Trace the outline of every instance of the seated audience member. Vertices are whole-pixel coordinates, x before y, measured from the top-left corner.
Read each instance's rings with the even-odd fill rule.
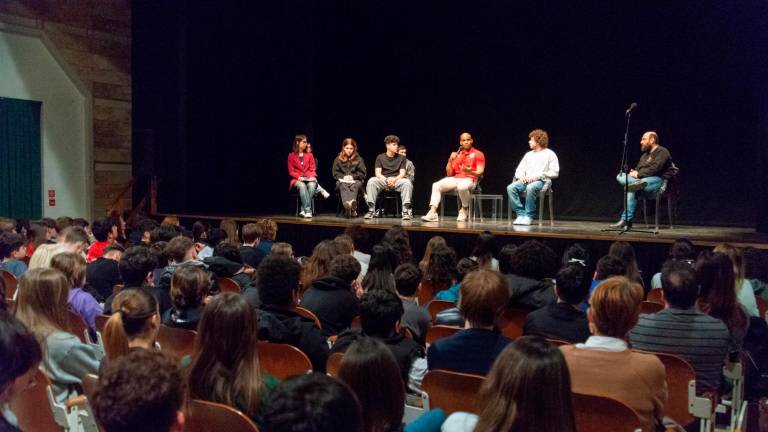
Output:
[[[760,296],[764,299],[768,299],[768,252],[754,247],[748,247],[743,250],[744,262],[744,271],[745,279],[749,281],[753,289],[756,296]]]
[[[103,302],[113,293],[114,286],[123,282],[120,276],[119,269],[119,263],[124,252],[123,247],[116,243],[108,246],[104,249],[103,255],[87,265],[86,272],[87,289],[98,301]]]
[[[60,252],[71,252],[80,255],[86,251],[90,243],[87,232],[82,227],[70,226],[60,231],[59,240],[57,244]]]
[[[90,404],[96,420],[104,432],[128,432],[135,431],[158,432],[180,432],[184,430],[185,417],[183,411],[185,392],[180,371],[171,359],[161,353],[148,350],[135,350],[107,365],[100,377],[98,387]]]
[[[163,223],[157,230],[157,238],[154,238],[154,234],[151,239],[153,243],[157,241],[163,241],[168,242],[174,238],[183,235],[182,228],[177,224],[173,224]]]
[[[445,414],[440,410],[433,410],[403,428],[403,416],[406,397],[405,389],[396,360],[390,350],[381,342],[375,339],[364,337],[353,343],[343,356],[337,376],[354,391],[362,407],[364,431],[369,432],[384,431],[437,431],[445,418]]]
[[[748,317],[758,317],[759,313],[753,288],[749,280],[744,277],[744,263],[742,251],[730,244],[724,243],[715,247],[714,252],[722,253],[728,256],[733,266],[734,283],[737,300]]]
[[[219,228],[211,228],[207,234],[207,242],[203,248],[197,252],[197,259],[201,261],[212,256],[215,248],[217,246],[221,243],[226,241],[227,237],[227,233],[223,230]]]
[[[88,373],[96,373],[103,354],[97,345],[83,344],[78,337],[68,332],[69,327],[67,311],[69,284],[66,278],[60,271],[53,269],[31,269],[19,282],[19,291],[15,309],[15,316],[26,325],[35,336],[43,349],[43,369],[51,380],[53,393],[56,401],[61,402],[73,395],[75,386],[81,384],[81,377]]]
[[[420,395],[421,380],[426,372],[426,366],[424,350],[418,343],[406,336],[400,324],[403,313],[402,303],[397,294],[389,290],[375,289],[364,294],[360,303],[360,315],[362,330],[349,330],[341,333],[333,347],[331,352],[345,352],[348,347],[358,339],[364,336],[376,338],[385,344],[392,352],[398,364],[403,382],[407,384],[409,392]]]
[[[14,432],[20,431],[13,420],[15,416],[10,410],[9,406],[13,400],[19,397],[30,388],[36,385],[36,375],[42,359],[42,351],[35,337],[22,323],[3,309],[0,313],[0,406],[3,411],[0,415],[0,431]]]
[[[397,262],[395,266],[401,264],[413,261],[413,254],[410,245],[410,240],[407,231],[402,226],[394,225],[386,231],[382,239],[381,244],[390,246],[394,252],[397,258]]]
[[[397,256],[391,246],[383,244],[377,244],[372,249],[371,259],[366,276],[363,278],[362,285],[366,292],[376,289],[386,289],[395,292],[395,282],[393,273],[398,264]]]
[[[470,258],[477,262],[480,268],[489,268],[498,271],[499,269],[499,262],[496,257],[499,253],[499,249],[494,236],[490,231],[484,231],[478,235],[472,252]]]
[[[741,349],[743,340],[747,333],[749,325],[749,319],[743,309],[738,302],[734,288],[735,280],[732,262],[727,255],[723,253],[704,251],[697,257],[695,273],[699,291],[698,308],[703,312],[722,321],[728,329],[731,339],[729,350],[733,351]]]
[[[624,276],[626,272],[624,263],[618,258],[610,255],[607,255],[600,258],[597,263],[595,273],[589,289],[589,296],[602,281],[615,276]],[[589,301],[584,301],[581,306],[580,309],[585,312],[589,307]]]
[[[87,257],[86,259],[88,263],[92,262],[103,256],[104,250],[106,247],[114,243],[118,234],[118,227],[108,218],[100,218],[93,221],[92,232],[96,240],[88,249]]]
[[[291,258],[295,258],[292,246],[288,243],[282,242],[273,243],[272,252],[270,253],[283,256]]]
[[[157,240],[159,241],[154,242],[149,246],[149,250],[155,258],[155,267],[152,272],[152,285],[159,287],[161,279],[165,269],[170,263],[170,258],[166,252],[168,242]]]
[[[262,235],[262,229],[256,222],[243,225],[242,230],[243,244],[240,249],[240,253],[243,263],[249,265],[255,269],[266,256],[266,252],[258,248]]]
[[[432,323],[431,316],[429,312],[418,304],[418,297],[421,286],[422,273],[416,265],[409,263],[398,265],[395,270],[394,275],[397,292],[403,304],[404,311],[401,321],[402,326],[410,330],[415,340],[424,345],[426,334]]]
[[[663,416],[663,409],[667,399],[666,375],[664,366],[656,356],[629,350],[626,341],[627,334],[637,324],[643,293],[642,288],[624,276],[607,278],[594,291],[590,300],[591,306],[587,313],[593,335],[582,344],[560,346],[566,360],[570,371],[573,392],[609,397],[620,401],[633,409],[640,419],[645,432],[653,431]]]
[[[311,256],[306,260],[302,269],[301,282],[302,289],[307,289],[315,279],[321,278],[327,276],[329,272],[331,260],[337,255],[341,253],[337,243],[332,240],[321,240],[314,248]]]
[[[11,232],[16,233],[21,235],[24,234],[17,229],[17,224],[16,220],[4,217],[0,217],[0,235],[7,232]]]
[[[194,244],[192,240],[183,236],[178,236],[169,241],[165,251],[171,261],[169,265],[164,270],[160,282],[160,287],[170,291],[172,275],[180,266],[186,266],[205,267],[204,263],[200,261]]]
[[[353,286],[356,282],[360,272],[360,266],[358,261],[350,255],[338,255],[331,260],[329,275],[314,280],[302,297],[301,306],[313,312],[321,322],[323,334],[329,336],[335,335],[350,327],[352,319],[358,315],[359,302]]]
[[[87,325],[90,331],[95,335],[95,317],[103,313],[103,308],[94,297],[83,289],[86,275],[86,263],[84,258],[80,255],[70,252],[64,252],[54,256],[51,261],[51,267],[63,273],[69,282],[68,300],[67,303],[68,308],[82,318]]]
[[[294,310],[298,297],[300,266],[294,259],[280,256],[268,256],[260,265],[257,271],[257,284],[259,297],[261,301],[258,311],[260,320],[259,325],[259,339],[273,342],[290,344],[298,348],[306,354],[310,360],[315,371],[324,372],[329,351],[326,339],[313,320],[300,315]]]
[[[456,267],[453,273],[455,275],[454,284],[446,290],[439,291],[435,296],[435,299],[454,302],[457,302],[459,298],[460,286],[465,276],[471,272],[477,270],[479,267],[478,263],[474,260],[469,258],[462,258],[456,265]]]
[[[103,338],[106,361],[113,361],[135,349],[154,349],[156,345],[156,340],[160,325],[160,318],[156,299],[147,289],[140,287],[121,290],[115,297],[112,304],[114,311],[105,325]]]
[[[573,343],[585,342],[590,335],[589,326],[586,314],[578,309],[588,294],[586,273],[579,263],[563,267],[556,276],[555,292],[558,302],[531,312],[527,315],[524,326],[524,335],[538,335],[546,338],[562,340]]]
[[[274,220],[270,219],[261,219],[256,223],[262,227],[262,236],[261,240],[257,246],[258,249],[262,250],[266,254],[270,254],[273,243],[274,244],[278,230],[278,225]]]
[[[218,278],[229,278],[235,281],[242,291],[252,286],[253,282],[252,276],[254,269],[245,266],[243,262],[237,246],[230,243],[223,242],[218,244],[214,250],[213,256],[205,259],[204,262],[212,273]]]
[[[61,237],[62,231],[71,226],[73,222],[73,218],[66,216],[61,216],[56,219],[56,224],[57,230],[60,236]],[[63,240],[61,238],[60,237],[59,241]]]
[[[349,387],[341,382],[325,374],[313,373],[293,377],[283,382],[275,389],[267,403],[263,417],[264,425],[261,430],[265,432],[325,432],[329,431],[340,432],[363,432],[363,423],[360,405],[357,398]]]
[[[499,253],[499,271],[505,276],[512,273],[511,262],[511,258],[517,248],[516,244],[508,243],[502,247]]]
[[[83,228],[87,234],[89,239],[89,243],[90,243],[96,240],[93,236],[90,224],[88,221],[82,218],[74,218],[71,226]]]
[[[138,221],[133,231],[129,236],[129,246],[138,246],[142,245],[146,246],[150,246],[152,242],[151,239],[151,233],[159,227],[156,221],[149,219],[143,219]]]
[[[512,255],[510,264],[512,273],[505,276],[511,296],[510,305],[521,309],[534,310],[555,303],[555,295],[552,282],[550,278],[554,276],[557,270],[557,257],[553,250],[544,244],[534,240],[529,240],[517,247]]]
[[[171,308],[163,314],[162,323],[167,326],[192,330],[196,330],[204,307],[204,300],[208,293],[211,283],[210,275],[201,268],[193,266],[180,266],[173,274],[170,291],[172,304]]]
[[[609,248],[608,255],[618,258],[623,262],[625,268],[625,272],[624,276],[628,278],[631,282],[639,284],[644,287],[644,284],[641,272],[638,265],[634,248],[628,242],[620,241],[614,241]]]
[[[236,408],[261,425],[261,413],[264,409],[264,403],[278,382],[275,378],[261,369],[258,358],[257,349],[258,322],[252,308],[241,295],[233,293],[222,293],[211,300],[203,312],[196,339],[195,348],[191,363],[187,369],[187,379],[190,397],[228,405]]]
[[[155,255],[149,248],[142,246],[135,246],[127,249],[121,258],[118,264],[119,273],[124,285],[123,289],[136,288],[142,288],[148,290],[155,298],[157,302],[160,316],[171,307],[170,291],[153,284],[153,272],[157,262]],[[112,294],[104,303],[104,313],[108,315],[112,313],[112,303],[116,294]]]
[[[572,403],[571,382],[567,365],[563,356],[556,346],[536,337],[523,337],[510,344],[499,354],[481,388],[479,394],[479,415],[461,412],[451,414],[442,426],[443,432],[500,431],[539,432],[576,432],[576,427]]]
[[[426,275],[431,255],[434,250],[439,247],[448,247],[446,240],[441,236],[432,236],[426,245],[424,254],[422,258],[418,264],[419,270]]]
[[[668,259],[676,261],[686,261],[692,266],[695,262],[696,254],[695,247],[689,239],[685,238],[680,238],[675,240],[670,248]],[[661,271],[654,274],[651,281],[651,289],[662,288],[662,275]]]
[[[226,237],[224,242],[232,244],[236,246],[240,246],[240,235],[237,222],[232,219],[225,219],[220,222],[219,227],[221,229],[226,233]]]
[[[369,237],[366,229],[360,225],[353,225],[347,227],[343,233],[352,239],[354,248],[353,255],[360,263],[363,270],[363,276],[365,276],[365,271],[370,263],[371,255],[363,252],[363,250],[367,250]]]
[[[50,262],[53,256],[58,253],[58,245],[54,244],[49,244],[45,243],[38,246],[35,251],[30,258],[29,263],[28,270],[39,268],[50,268]]]
[[[696,305],[698,289],[693,268],[687,262],[669,260],[662,269],[662,291],[666,309],[653,314],[642,314],[638,323],[629,335],[633,349],[645,351],[673,354],[686,360],[693,366],[697,376],[697,388],[699,392],[710,390],[718,391],[720,387],[722,366],[727,357],[730,338],[727,327],[721,320],[712,317],[698,311]]]
[[[508,304],[509,294],[504,278],[497,272],[485,269],[469,273],[461,284],[461,299],[459,303],[459,311],[465,319],[465,328],[451,336],[434,341],[427,350],[428,369],[443,369],[472,374],[485,375],[498,355],[510,341],[500,333],[496,326],[498,318],[502,316]]]
[[[26,254],[24,242],[22,236],[13,232],[5,232],[0,235],[0,270],[4,270],[13,274],[16,278],[20,278],[28,268],[23,261]]]
[[[29,224],[29,228],[26,235],[27,243],[26,256],[29,257],[33,256],[38,247],[44,244],[47,244],[49,240],[48,231],[47,227],[40,221],[31,221]]]
[[[425,274],[425,278],[430,284],[435,293],[448,289],[455,286],[457,277],[455,271],[458,259],[455,250],[449,246],[441,246],[437,245],[432,251],[430,255],[429,260]]]

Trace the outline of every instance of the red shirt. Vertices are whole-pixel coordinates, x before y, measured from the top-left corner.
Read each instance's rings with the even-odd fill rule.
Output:
[[[458,153],[457,157],[453,160],[451,168],[452,170],[452,176],[458,178],[471,178],[476,180],[478,177],[470,173],[461,171],[463,166],[470,167],[473,172],[477,171],[477,166],[485,166],[485,161],[484,154],[480,151],[473,147],[473,148],[468,151],[463,149]]]
[[[89,263],[94,261],[97,259],[102,257],[104,253],[104,249],[112,243],[108,241],[97,241],[92,243],[88,250],[86,261]]]

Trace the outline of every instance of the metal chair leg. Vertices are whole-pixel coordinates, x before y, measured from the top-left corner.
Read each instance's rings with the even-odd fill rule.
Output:
[[[672,199],[671,195],[667,195],[667,206],[670,230],[673,229],[673,216]]]
[[[655,227],[654,232],[658,234],[659,228],[659,217],[660,201],[661,197],[657,194],[656,198],[655,219]]]
[[[548,192],[549,198],[549,208],[550,222],[550,226],[552,227],[554,226],[554,222],[553,201],[553,193],[554,193],[552,189],[551,188]]]
[[[544,207],[544,203],[546,196],[546,192],[539,194],[538,207],[539,205],[538,226],[540,228],[542,228],[543,212]]]

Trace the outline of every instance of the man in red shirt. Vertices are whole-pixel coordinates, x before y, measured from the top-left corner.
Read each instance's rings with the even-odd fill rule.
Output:
[[[447,177],[433,183],[429,211],[426,215],[422,216],[422,220],[431,222],[439,220],[437,209],[441,199],[441,194],[448,191],[457,190],[461,205],[457,219],[460,222],[467,221],[471,189],[475,188],[478,178],[483,175],[485,167],[485,158],[482,152],[473,147],[473,140],[471,134],[465,132],[460,135],[460,151],[452,152],[445,167]]]
[[[89,263],[103,256],[104,250],[105,248],[115,242],[117,235],[117,226],[108,218],[100,218],[93,221],[92,231],[97,241],[91,244],[88,250],[86,260]]]

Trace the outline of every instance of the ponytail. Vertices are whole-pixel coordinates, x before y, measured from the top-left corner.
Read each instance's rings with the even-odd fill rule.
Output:
[[[106,323],[103,337],[106,356],[109,361],[116,359],[128,353],[131,340],[141,336],[147,331],[149,320],[158,313],[158,306],[155,297],[144,288],[122,290],[115,298],[112,304],[113,314]]]
[[[105,353],[108,361],[111,361],[127,354],[129,349],[129,339],[125,332],[123,324],[122,313],[121,311],[115,311],[106,323],[103,336]]]

